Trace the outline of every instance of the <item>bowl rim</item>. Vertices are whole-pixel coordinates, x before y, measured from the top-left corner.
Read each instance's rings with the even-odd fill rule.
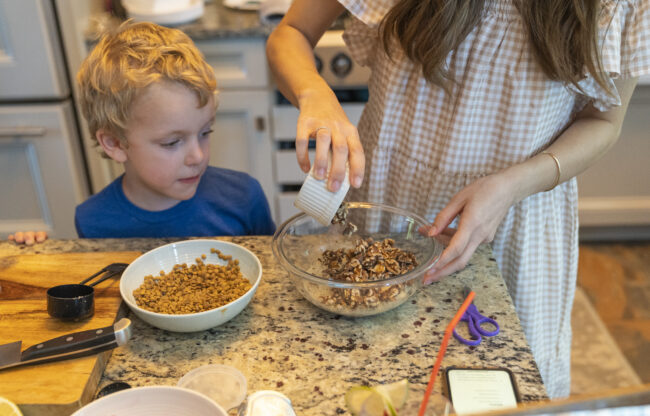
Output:
[[[406,274],[396,276],[380,280],[364,282],[346,282],[333,280],[321,277],[307,272],[295,266],[288,261],[280,247],[279,241],[282,236],[286,235],[288,226],[301,218],[309,216],[302,212],[291,217],[281,224],[276,231],[272,240],[272,251],[277,260],[289,271],[317,284],[326,284],[332,287],[344,289],[365,289],[383,286],[389,286],[411,280],[417,275],[424,273],[436,263],[442,253],[442,249],[434,249],[431,257]],[[347,202],[348,208],[378,208],[396,214],[411,218],[421,226],[430,223],[422,217],[403,209],[379,203],[365,202]],[[438,244],[435,238],[431,237],[434,244]]]
[[[174,245],[183,245],[196,242],[201,242],[213,244],[215,243],[228,245],[238,247],[251,255],[258,267],[259,271],[250,289],[238,298],[222,306],[205,311],[186,314],[168,314],[150,311],[140,307],[135,302],[131,302],[124,294],[126,291],[122,283],[124,281],[120,277],[120,293],[123,300],[128,306],[148,316],[160,318],[188,318],[203,317],[225,309],[240,301],[256,291],[262,279],[262,266],[258,257],[250,250],[238,244],[226,241],[215,239],[198,239],[182,240],[162,245],[143,253],[129,264],[122,274],[122,276],[127,272],[129,268],[146,255],[154,252],[160,250],[160,251]]]
[[[198,399],[207,404],[211,404],[225,415],[229,413],[219,404],[206,395],[198,391],[184,387],[182,387],[175,385],[149,385],[147,386],[137,386],[110,394],[88,403],[73,413],[72,416],[80,415],[102,405],[110,399],[111,401],[119,400],[122,396],[138,394],[137,392],[146,391],[154,391],[152,392],[160,391],[164,393],[169,392],[177,392],[185,394],[193,399]]]

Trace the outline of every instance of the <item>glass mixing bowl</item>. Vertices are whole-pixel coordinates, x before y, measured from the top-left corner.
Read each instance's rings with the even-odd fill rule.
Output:
[[[351,229],[343,224],[332,224],[324,226],[307,214],[301,213],[294,216],[281,225],[273,237],[272,248],[274,255],[288,273],[299,292],[309,301],[318,307],[336,314],[348,316],[369,316],[384,312],[399,306],[415,293],[422,285],[423,274],[435,264],[443,249],[443,245],[434,238],[424,236],[418,232],[420,227],[428,224],[426,220],[407,211],[381,204],[348,202],[347,224],[354,224],[357,228],[350,234]],[[321,260],[325,250],[353,249],[359,240],[369,238],[378,241],[392,238],[395,247],[414,254],[418,266],[404,274],[372,281],[358,281],[334,280],[327,275],[325,265]]]

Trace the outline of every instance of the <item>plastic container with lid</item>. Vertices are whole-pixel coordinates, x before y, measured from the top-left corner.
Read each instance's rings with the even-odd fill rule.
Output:
[[[227,411],[237,408],[239,415],[248,416],[296,416],[289,398],[283,394],[272,390],[266,390],[256,391],[247,397],[247,384],[245,376],[237,369],[231,366],[216,364],[211,364],[196,368],[185,374],[178,382],[178,386],[199,392],[211,399]]]
[[[246,379],[240,371],[233,367],[225,365],[213,364],[198,367],[185,374],[178,382],[178,386],[190,389],[201,393],[210,398],[227,410],[238,407],[245,399],[247,394],[247,384]]]
[[[248,396],[245,416],[297,416],[293,409],[289,398],[283,394],[272,390],[260,390]]]

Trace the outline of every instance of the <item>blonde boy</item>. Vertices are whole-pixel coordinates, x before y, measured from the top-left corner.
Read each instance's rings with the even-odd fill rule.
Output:
[[[258,182],[245,173],[208,166],[210,139],[217,105],[215,97],[216,83],[213,72],[189,37],[181,31],[152,24],[126,22],[114,31],[104,36],[85,60],[77,76],[80,90],[82,112],[88,123],[92,137],[104,155],[123,165],[125,173],[101,191],[77,207],[75,219],[78,236],[88,238],[133,237],[171,237],[272,234],[275,230],[266,198]]]

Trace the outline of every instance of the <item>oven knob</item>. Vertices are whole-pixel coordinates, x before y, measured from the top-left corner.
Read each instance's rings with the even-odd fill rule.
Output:
[[[335,55],[331,62],[331,69],[334,74],[340,78],[347,76],[350,72],[353,64],[351,60],[347,55],[343,53],[338,53],[340,54]]]
[[[315,62],[315,66],[316,66],[318,72],[320,73],[322,70],[323,65],[322,61],[318,55],[314,55]]]

